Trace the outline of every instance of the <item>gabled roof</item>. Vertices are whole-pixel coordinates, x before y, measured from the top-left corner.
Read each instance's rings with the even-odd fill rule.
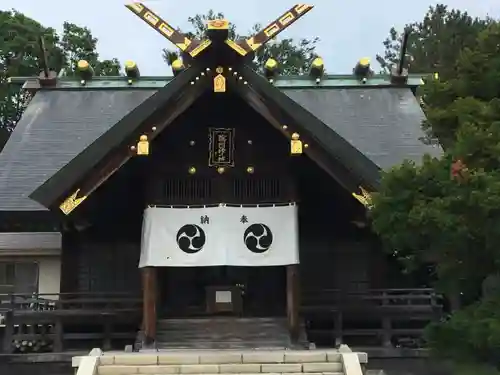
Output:
[[[438,146],[426,144],[422,141],[424,134],[420,126],[425,116],[417,100],[409,88],[401,87],[393,87],[389,89],[375,90],[371,88],[358,87],[354,88],[334,90],[302,89],[293,90],[287,89],[283,91],[286,95],[320,120],[337,134],[351,144],[381,169],[386,169],[398,164],[407,159],[420,162],[423,154],[427,153],[433,156],[439,156],[442,152]]]
[[[61,81],[59,87],[38,91],[0,156],[0,210],[43,210],[75,188],[75,184],[94,169],[115,162],[110,158],[115,150],[137,139],[141,131],[140,126],[156,115],[156,121],[163,120],[165,126],[190,105],[206,86],[189,84],[200,74],[200,69],[190,68],[174,79],[154,80],[154,85],[140,85],[142,78],[131,86],[126,86],[123,79],[89,81],[85,88],[80,87],[78,82]],[[327,158],[334,159],[336,169],[345,169],[344,175],[352,179],[351,184],[363,184],[374,189],[378,182],[379,170],[400,163],[404,158],[419,159],[425,152],[436,155],[440,151],[425,145],[418,139],[424,135],[419,126],[423,115],[412,91],[416,84],[405,87],[393,87],[387,79],[378,77],[364,84],[345,76],[337,80],[326,77],[319,86],[304,77],[295,80],[289,77],[277,81],[274,87],[250,68],[240,69],[258,100],[273,108],[273,115],[281,120],[294,122],[302,134],[318,144]],[[159,81],[167,86],[157,89]],[[42,204],[31,200],[29,196]]]
[[[107,91],[82,90],[78,91],[39,91],[31,101],[0,155],[0,211],[21,211],[46,210],[43,206],[29,198],[30,194],[91,144],[132,110],[157,91],[151,90]]]

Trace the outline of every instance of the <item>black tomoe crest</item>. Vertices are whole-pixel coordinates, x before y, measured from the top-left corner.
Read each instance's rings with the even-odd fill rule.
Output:
[[[243,239],[247,248],[251,251],[255,253],[263,253],[267,251],[271,247],[273,240],[273,235],[270,229],[267,225],[261,223],[257,223],[251,225],[245,230]]]
[[[187,224],[182,226],[177,233],[176,240],[178,245],[180,249],[186,253],[191,254],[197,253],[202,249],[206,242],[206,236],[204,230],[200,226],[193,224]]]

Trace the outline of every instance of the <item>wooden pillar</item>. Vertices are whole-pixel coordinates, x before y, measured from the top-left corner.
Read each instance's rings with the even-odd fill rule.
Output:
[[[300,303],[299,299],[300,295],[299,290],[299,281],[298,264],[295,264],[286,266],[287,288],[287,314],[288,324],[290,335],[293,341],[297,341],[299,337],[300,326],[299,317],[299,309]]]
[[[157,276],[155,267],[144,267],[142,270],[143,298],[143,325],[144,339],[145,343],[151,343],[155,341],[156,337],[156,321],[157,323],[156,306],[157,294],[156,292]]]

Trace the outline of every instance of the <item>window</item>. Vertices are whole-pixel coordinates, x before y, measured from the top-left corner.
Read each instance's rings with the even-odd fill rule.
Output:
[[[0,294],[9,293],[29,293],[29,294],[37,292],[38,288],[38,263],[32,262],[0,262]]]

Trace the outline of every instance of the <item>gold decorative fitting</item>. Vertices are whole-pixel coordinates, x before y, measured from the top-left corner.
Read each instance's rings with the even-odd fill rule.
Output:
[[[282,129],[285,130],[289,129],[288,128],[288,126],[286,125],[282,125]]]
[[[133,151],[137,150],[136,149],[136,146],[132,145],[131,147],[130,145],[130,150]]]
[[[370,67],[370,59],[367,57],[363,57],[365,58],[361,58],[359,61],[360,66],[365,67]]]
[[[153,126],[152,129],[153,132],[157,130],[156,126]]]
[[[77,62],[77,66],[78,70],[82,71],[87,70],[90,68],[90,64],[85,60],[80,60]]]
[[[224,69],[223,67],[219,66],[216,68],[216,73],[221,74],[223,73]]]
[[[291,146],[291,155],[299,155],[303,153],[303,147],[302,142],[300,139],[300,135],[297,133],[293,133],[291,137],[292,138],[290,142]]]
[[[372,201],[371,194],[366,190],[362,187],[361,186],[359,187],[361,194],[358,194],[355,192],[352,193],[352,196],[356,199],[362,204],[369,209],[372,207]]]
[[[226,81],[225,77],[221,74],[218,74],[218,75],[214,77],[213,84],[214,85],[213,89],[214,93],[222,93],[226,92]]]
[[[87,197],[88,196],[82,196],[78,197],[78,195],[80,191],[80,189],[78,189],[72,194],[67,198],[64,201],[59,207],[62,212],[66,215],[70,213],[84,201]]]
[[[219,167],[218,166],[217,171],[219,174],[223,174],[225,172],[225,168],[223,167]]]
[[[251,145],[253,144],[253,141],[249,139],[247,142],[250,146]]]
[[[149,155],[149,144],[148,137],[145,135],[141,135],[139,141],[137,145],[137,155]]]
[[[196,168],[193,166],[191,166],[188,170],[189,174],[195,174],[196,172]]]
[[[182,60],[178,59],[176,59],[176,60],[172,62],[171,67],[174,70],[182,70],[184,67]]]
[[[306,142],[304,145],[304,149],[305,147],[307,149],[309,146]]]
[[[254,167],[250,166],[248,167],[247,167],[246,171],[248,172],[246,173],[253,174],[254,172]]]
[[[193,140],[192,140],[189,142],[190,146],[194,146],[195,145],[195,141]]]
[[[218,19],[214,20],[209,20],[207,24],[207,29],[210,30],[228,30],[229,28],[229,21],[227,20],[221,19]]]

